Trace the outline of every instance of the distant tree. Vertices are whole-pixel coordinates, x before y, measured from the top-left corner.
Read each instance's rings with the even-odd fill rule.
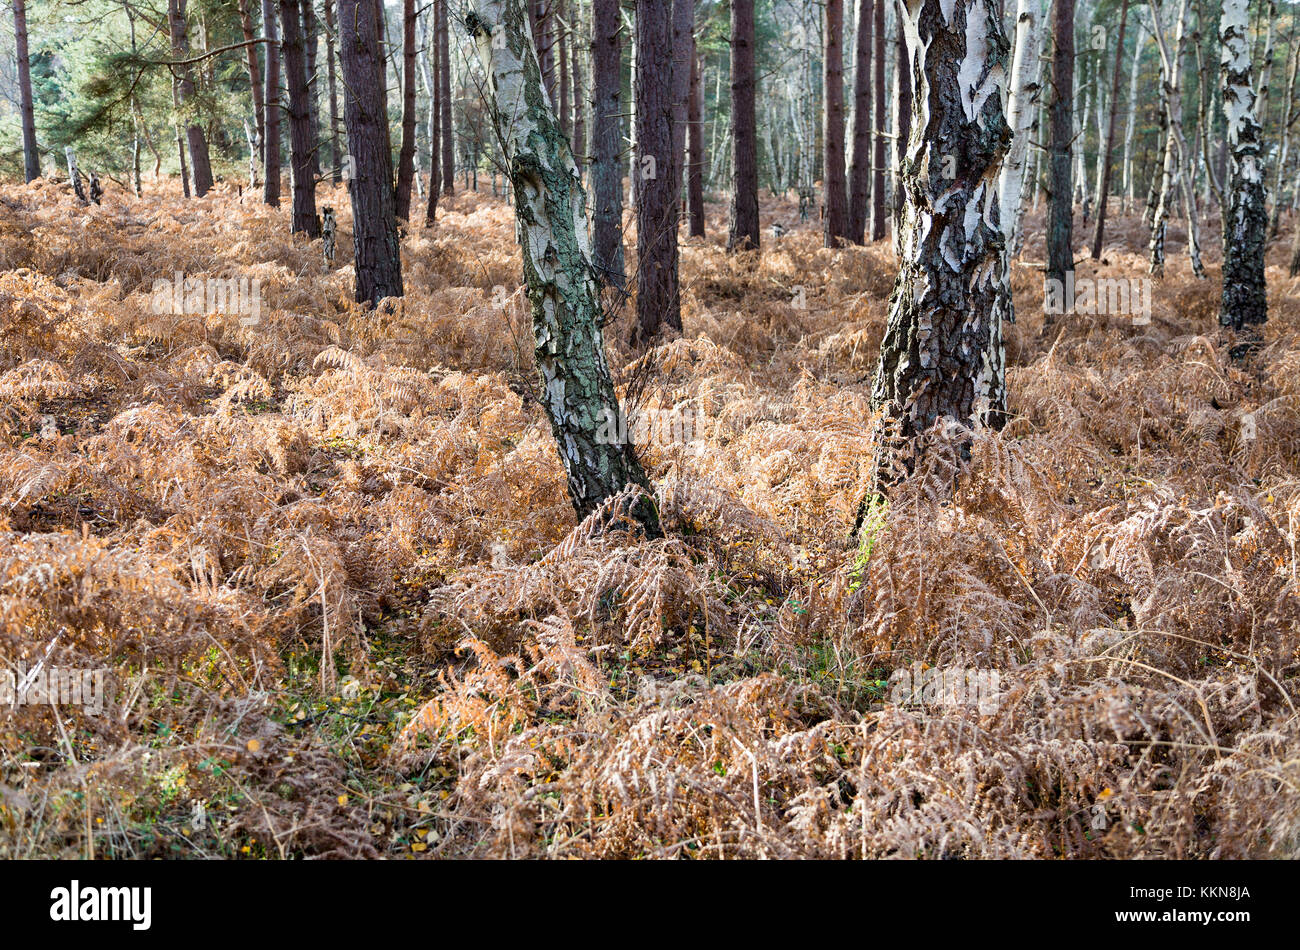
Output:
[[[823,238],[825,247],[835,247],[850,237],[845,172],[844,136],[845,132],[843,66],[843,0],[825,0],[823,8],[823,98]]]
[[[455,145],[452,112],[452,84],[449,19],[448,6],[451,0],[442,0],[438,5],[437,39],[439,51],[439,69],[440,125],[442,154],[440,164],[443,177],[442,185],[444,195],[452,196],[455,189]]]
[[[25,181],[30,182],[40,176],[40,165],[35,133],[34,106],[31,77],[26,14],[26,0],[13,0],[17,63],[25,176]]]
[[[1054,0],[1052,80],[1052,93],[1050,105],[1049,174],[1050,178],[1047,235],[1047,279],[1064,283],[1073,272],[1073,186],[1072,144],[1074,140],[1073,102],[1075,53],[1074,48],[1074,24],[1075,0]]]
[[[886,106],[884,94],[886,74],[885,69],[886,40],[885,31],[885,11],[884,0],[878,0],[873,4],[874,72],[874,88],[880,91],[874,97],[875,130],[874,135],[872,205],[870,226],[872,241],[883,240],[887,233],[886,173],[887,138],[885,132]]]
[[[313,239],[320,236],[320,222],[316,212],[315,197],[315,176],[312,169],[312,155],[316,147],[310,120],[309,93],[303,44],[300,26],[300,12],[298,0],[280,0],[283,63],[287,82],[289,103],[288,107],[291,143],[292,206],[291,232],[303,232]]]
[[[850,122],[851,129],[850,138],[851,149],[848,170],[849,211],[848,220],[848,236],[855,243],[863,243],[867,224],[871,194],[873,149],[872,134],[872,20],[873,0],[857,0],[855,22],[853,100]],[[882,4],[887,0],[874,0]]]
[[[1115,51],[1109,110],[1106,126],[1106,135],[1101,144],[1098,165],[1099,171],[1096,200],[1097,206],[1091,250],[1092,260],[1100,259],[1103,245],[1112,167],[1111,158],[1116,130],[1124,48],[1124,37],[1128,18],[1129,0],[1122,0],[1122,10],[1119,28],[1115,43]]]
[[[704,146],[703,123],[703,91],[699,51],[696,42],[692,38],[691,55],[690,98],[688,108],[688,148],[689,158],[686,172],[689,213],[689,234],[693,237],[705,237],[705,215],[703,185],[707,157]]]
[[[543,94],[541,70],[530,36],[526,0],[474,0],[466,15],[466,26],[476,45],[488,76],[486,104],[504,153],[516,208],[516,231],[532,318],[542,406],[548,417],[566,474],[572,503],[579,517],[586,517],[630,486],[642,489],[624,512],[652,536],[660,533],[657,509],[649,493],[649,483],[628,439],[609,436],[626,431],[604,351],[598,279],[587,252],[585,196],[571,150],[548,99]]]
[[[353,232],[356,279],[355,297],[358,302],[375,304],[385,297],[403,296],[400,250],[395,214],[392,159],[387,124],[387,104],[382,75],[383,67],[378,19],[379,4],[373,0],[338,0],[339,40],[349,152],[353,169],[349,184],[353,214]]]
[[[403,86],[402,137],[399,157],[395,199],[396,218],[404,221],[409,219],[412,192],[415,174],[416,122],[416,0],[403,0]]]
[[[257,36],[254,24],[249,0],[238,0],[238,12],[243,39],[245,43],[245,64],[252,97],[254,124],[256,135],[253,145],[260,151],[265,137],[265,106],[261,72],[258,63],[256,40]],[[249,159],[253,166],[250,187],[257,187],[256,166],[260,160],[259,156]]]
[[[637,169],[635,178],[637,225],[637,322],[633,341],[645,345],[663,329],[681,330],[677,232],[680,191],[673,126],[675,73],[672,6],[671,2],[638,4],[635,34],[637,68],[635,74]]]
[[[268,41],[265,45],[265,132],[263,138],[263,192],[264,202],[271,206],[278,206],[280,198],[280,153],[281,149],[280,89],[280,51],[279,32],[275,10],[275,0],[262,0],[262,15],[264,36]]]
[[[626,277],[622,230],[623,189],[622,182],[621,26],[618,0],[593,0],[592,63],[592,137],[593,155],[591,181],[594,207],[593,260],[602,281],[621,290],[626,285]]]
[[[202,198],[212,187],[213,179],[207,143],[202,126],[194,119],[185,124],[186,138],[189,150],[195,195]],[[188,24],[186,17],[187,0],[168,0],[168,21],[173,59],[184,60],[189,58]],[[178,106],[183,110],[187,103],[192,103],[196,96],[191,67],[187,64],[178,68],[179,75],[176,87]]]
[[[727,250],[759,249],[760,243],[760,229],[758,208],[757,125],[756,111],[755,34],[754,0],[731,0],[731,35],[732,195]]]

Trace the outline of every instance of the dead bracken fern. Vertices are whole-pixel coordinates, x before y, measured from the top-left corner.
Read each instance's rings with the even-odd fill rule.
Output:
[[[759,255],[725,255],[721,208],[710,206],[709,239],[683,245],[683,336],[633,354],[627,307],[606,328],[614,379],[640,415],[670,424],[633,433],[656,492],[665,538],[601,528],[620,503],[577,524],[547,423],[533,393],[530,326],[521,299],[510,208],[482,193],[442,200],[438,225],[403,238],[408,295],[388,314],[353,304],[349,207],[340,192],[338,266],[322,270],[320,249],[288,234],[287,215],[219,186],[200,211],[173,190],[141,201],[111,184],[100,206],[84,208],[52,181],[0,190],[0,657],[10,666],[108,670],[108,715],[31,705],[0,713],[0,856],[1031,857],[1234,857],[1300,854],[1297,677],[1300,673],[1300,292],[1282,276],[1287,237],[1270,250],[1271,316],[1255,353],[1233,362],[1215,324],[1212,283],[1196,282],[1173,250],[1147,325],[1119,316],[1068,317],[1042,332],[1039,220],[1031,218],[1026,258],[1012,269],[1018,321],[1006,328],[1012,417],[1004,432],[932,430],[924,463],[876,506],[857,544],[845,541],[873,476],[878,437],[868,395],[896,266],[888,244],[827,250],[813,227],[792,228]],[[153,304],[154,280],[256,277],[265,298],[256,324],[233,312],[174,313]],[[900,701],[890,678],[919,666],[997,674],[990,707]],[[1143,228],[1121,218],[1097,278],[1145,274]],[[793,222],[795,205],[779,199],[765,210]]]

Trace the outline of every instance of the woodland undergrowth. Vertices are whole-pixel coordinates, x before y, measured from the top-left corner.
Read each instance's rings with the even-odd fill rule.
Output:
[[[896,264],[889,243],[829,251],[788,201],[765,201],[764,214],[792,228],[755,255],[726,256],[724,208],[710,205],[709,240],[683,242],[683,335],[640,355],[629,352],[630,307],[605,328],[616,382],[637,407],[690,419],[685,437],[640,446],[663,512],[665,538],[649,540],[576,522],[535,388],[510,208],[483,193],[444,200],[437,225],[403,238],[406,298],[372,312],[352,304],[350,220],[342,189],[323,199],[340,210],[338,264],[326,269],[319,246],[288,234],[288,215],[224,186],[198,201],[165,190],[141,200],[112,185],[99,208],[79,205],[63,181],[0,187],[0,654],[6,663],[109,670],[106,712],[30,706],[0,712],[0,856],[124,857],[1300,857],[1300,564],[1300,286],[1285,276],[1286,232],[1269,253],[1270,317],[1258,349],[1234,362],[1217,326],[1218,262],[1197,282],[1171,229],[1169,275],[1155,282],[1150,324],[1122,316],[1066,316],[1043,332],[1040,215],[1012,275],[1018,320],[1006,329],[1012,421],[1001,433],[978,431],[966,466],[950,433],[933,432],[925,463],[870,518],[860,544],[846,541],[867,482],[875,435],[868,397]],[[1002,689],[995,708],[892,702],[890,674],[913,664],[997,672]],[[232,314],[154,312],[153,282],[175,277],[258,278],[264,301],[257,324]],[[1137,219],[1116,218],[1103,262],[1080,264],[1080,276],[1145,277],[1145,232]]]

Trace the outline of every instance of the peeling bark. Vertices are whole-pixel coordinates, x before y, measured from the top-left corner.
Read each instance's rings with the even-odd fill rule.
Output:
[[[1005,372],[1002,321],[1011,317],[1005,244],[999,225],[996,183],[1012,135],[1004,119],[1002,100],[1008,50],[996,0],[908,0],[902,19],[907,38],[910,72],[915,82],[914,125],[902,171],[906,196],[901,267],[890,302],[889,318],[873,393],[873,405],[882,412],[886,428],[909,440],[944,418],[965,425],[1002,426],[1006,409]],[[876,469],[887,484],[888,446],[882,439]]]
[[[1038,106],[1040,87],[1039,57],[1041,50],[1042,25],[1040,0],[1018,0],[1013,65],[1007,108],[1007,119],[1013,138],[999,179],[1000,221],[1008,247],[1013,253],[1017,248],[1017,241],[1024,205],[1024,185],[1026,181],[1031,132]]]
[[[516,230],[532,317],[541,396],[566,473],[571,500],[580,519],[632,484],[644,490],[627,512],[650,534],[659,534],[658,513],[649,495],[650,486],[630,443],[606,436],[610,429],[626,432],[605,356],[597,276],[591,261],[583,190],[578,169],[543,87],[540,64],[529,36],[527,0],[476,0],[466,14],[466,27],[477,45],[487,78],[486,105],[504,151],[516,209]]]
[[[1230,159],[1228,222],[1225,231],[1222,303],[1219,323],[1240,332],[1245,327],[1264,323],[1267,317],[1267,302],[1264,259],[1268,225],[1265,196],[1260,126],[1256,118],[1256,97],[1253,86],[1248,29],[1248,0],[1224,0],[1220,28],[1223,99]]]

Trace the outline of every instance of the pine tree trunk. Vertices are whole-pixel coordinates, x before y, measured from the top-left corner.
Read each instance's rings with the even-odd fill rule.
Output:
[[[759,249],[760,231],[758,207],[757,132],[756,112],[755,37],[754,0],[731,0],[732,195],[727,250]]]
[[[327,72],[329,91],[329,102],[331,157],[333,165],[333,183],[341,183],[344,158],[341,152],[337,89],[336,62],[336,49],[337,34],[334,19],[334,0],[324,0],[324,8],[327,29],[326,39]]]
[[[1053,31],[1053,85],[1050,110],[1049,174],[1050,178],[1047,244],[1048,248],[1047,279],[1063,283],[1073,271],[1073,169],[1071,151],[1074,134],[1073,111],[1074,63],[1074,16],[1075,0],[1055,0]]]
[[[19,86],[25,181],[30,182],[40,176],[40,165],[36,139],[34,117],[34,104],[31,80],[26,13],[26,0],[12,0],[15,30],[18,82]]]
[[[849,165],[849,203],[848,236],[855,243],[861,243],[865,240],[871,194],[872,178],[872,120],[872,16],[873,0],[857,0],[855,18],[853,102],[851,118],[851,157]],[[884,4],[887,0],[874,0],[874,3]]]
[[[688,112],[688,141],[689,161],[686,172],[689,213],[689,233],[691,237],[705,237],[705,215],[703,186],[706,158],[703,149],[703,89],[700,58],[697,46],[693,38],[691,49],[690,97]]]
[[[823,103],[823,234],[825,247],[835,247],[850,237],[845,177],[844,133],[843,32],[843,0],[825,0],[823,8]]]
[[[964,425],[1002,425],[1006,408],[1005,359],[1001,331],[1002,320],[1011,318],[1005,245],[998,225],[995,180],[1011,138],[1002,107],[1008,44],[1003,34],[998,0],[912,0],[899,14],[905,18],[911,74],[917,82],[913,117],[918,127],[909,144],[903,175],[907,197],[901,266],[893,292],[872,399],[887,431],[910,440],[940,419]],[[875,465],[883,487],[896,477],[890,466],[889,439],[884,439]],[[905,465],[921,447],[915,442],[903,455]]]
[[[411,198],[415,173],[416,117],[416,0],[403,0],[403,91],[402,136],[399,156],[395,200],[395,214],[400,221],[409,221]]]
[[[264,203],[274,207],[280,204],[280,153],[281,149],[280,90],[280,48],[278,23],[273,0],[262,0],[263,32],[268,41],[265,45],[265,132],[263,138],[264,158],[263,162],[264,178],[263,187]]]
[[[597,272],[605,284],[621,290],[626,286],[626,277],[622,229],[623,198],[622,173],[622,85],[621,72],[622,50],[620,26],[619,0],[593,0],[593,30],[591,47],[593,79],[592,134],[593,157],[591,179],[594,207],[593,230],[593,258]]]
[[[673,166],[676,177],[674,183],[674,200],[680,207],[684,194],[683,188],[686,170],[686,152],[687,122],[691,89],[691,65],[693,56],[694,0],[674,0],[672,7],[672,89],[671,94]]]
[[[1256,99],[1252,83],[1247,0],[1223,0],[1221,25],[1223,96],[1230,153],[1229,203],[1224,256],[1221,324],[1239,332],[1245,327],[1263,324],[1267,317],[1267,300],[1265,280],[1265,248],[1267,233],[1263,161],[1261,153],[1261,130],[1255,114]]]
[[[321,171],[319,149],[321,140],[317,72],[317,58],[319,35],[319,22],[315,13],[314,0],[298,0],[301,9],[307,80],[307,98],[312,148],[310,154],[310,165],[313,176],[319,179]]]
[[[885,52],[887,47],[885,35],[885,9],[883,0],[878,0],[873,6],[874,72],[874,87],[881,92],[874,97],[874,139],[872,205],[870,228],[872,241],[883,240],[887,234],[886,172],[887,156],[887,141],[885,135],[886,105],[883,91],[886,87]]]
[[[892,218],[895,255],[902,257],[902,221],[906,201],[903,183],[903,169],[911,133],[911,120],[913,104],[911,68],[902,16],[898,13],[902,0],[895,5],[896,34],[894,39],[895,55],[895,79],[892,96],[894,147],[894,164]]]
[[[310,156],[313,149],[313,139],[311,131],[306,67],[299,20],[300,15],[298,0],[280,0],[281,25],[283,37],[281,51],[289,94],[288,108],[290,129],[292,196],[291,232],[304,232],[313,239],[320,235],[320,223],[316,213],[313,175]]]
[[[350,156],[356,173],[349,180],[353,217],[353,231],[356,279],[355,300],[375,305],[384,298],[403,296],[399,239],[395,215],[392,158],[387,127],[387,107],[383,78],[384,67],[378,18],[378,4],[372,0],[338,0],[339,46],[344,92],[344,113]]]
[[[440,77],[440,120],[442,139],[441,167],[443,178],[443,193],[447,196],[453,195],[455,188],[455,145],[452,115],[452,81],[449,30],[449,17],[448,6],[451,0],[442,0],[439,6],[438,19],[438,34]]]
[[[1111,156],[1116,132],[1117,108],[1120,96],[1120,86],[1124,48],[1123,44],[1129,9],[1129,0],[1123,0],[1120,24],[1117,37],[1109,113],[1106,126],[1106,133],[1099,158],[1099,177],[1096,200],[1097,206],[1091,252],[1093,261],[1101,258],[1111,177]]]
[[[638,65],[635,80],[638,173],[636,179],[637,247],[637,326],[632,342],[645,346],[664,328],[681,331],[678,273],[678,205],[680,191],[673,130],[675,73],[672,4],[665,2],[642,4],[638,7],[635,35]]]
[[[246,68],[253,100],[256,137],[256,144],[260,148],[265,136],[265,107],[261,73],[258,65],[257,46],[253,44],[256,37],[249,0],[238,0],[238,12],[243,38],[246,45]],[[256,174],[250,184],[256,186]]]
[[[425,226],[430,227],[435,224],[437,207],[441,181],[441,83],[440,52],[437,40],[440,13],[439,8],[448,0],[432,0],[431,11],[425,35],[426,58],[429,62],[430,109],[429,113],[430,171]]]
[[[213,181],[206,139],[201,126],[194,122],[190,122],[185,125],[186,139],[189,150],[195,196],[202,198],[211,189]],[[186,13],[187,0],[168,0],[168,19],[173,59],[188,59],[189,47]],[[177,104],[183,109],[195,97],[195,88],[190,67],[181,67],[176,89]]]
[[[1031,134],[1038,106],[1042,26],[1040,0],[1018,0],[1014,44],[1014,54],[1007,110],[1007,121],[1014,135],[999,180],[1000,221],[1010,254],[1019,250],[1017,240],[1024,206],[1024,186],[1026,181]]]
[[[466,14],[466,27],[477,45],[488,78],[488,111],[503,146],[516,206],[517,231],[528,298],[531,306],[541,397],[566,472],[571,499],[579,517],[586,517],[630,485],[649,493],[649,483],[626,437],[610,437],[611,428],[621,435],[626,431],[604,352],[598,282],[589,254],[584,190],[571,151],[542,88],[540,65],[528,34],[527,0],[475,0]],[[626,511],[650,534],[659,534],[657,510],[646,493]]]

